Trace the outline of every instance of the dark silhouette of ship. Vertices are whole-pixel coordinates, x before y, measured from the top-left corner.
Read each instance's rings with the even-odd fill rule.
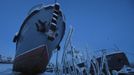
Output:
[[[25,73],[40,73],[45,71],[46,69],[46,67],[52,55],[52,51],[56,49],[59,50],[60,48],[60,46],[59,45],[64,35],[65,31],[65,24],[64,17],[60,9],[59,3],[58,5],[57,3],[55,4],[46,6],[42,5],[37,6],[32,9],[24,21],[19,31],[15,36],[13,40],[16,44],[16,53],[15,58],[13,64],[13,71]]]

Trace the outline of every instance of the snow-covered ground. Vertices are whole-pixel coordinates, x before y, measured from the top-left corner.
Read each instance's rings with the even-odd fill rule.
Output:
[[[0,75],[13,75],[11,74],[12,70],[12,64],[0,64]]]
[[[19,73],[12,72],[12,64],[0,64],[0,75],[23,75]],[[40,75],[54,75],[56,74],[50,73],[43,72],[45,73],[41,74],[37,74]]]

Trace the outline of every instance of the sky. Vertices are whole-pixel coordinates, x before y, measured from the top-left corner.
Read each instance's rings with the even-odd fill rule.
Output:
[[[66,28],[67,26],[66,32],[68,31],[70,26],[73,26],[74,30],[72,38],[73,45],[77,48],[82,51],[83,49],[84,48],[88,46],[88,49],[92,52],[96,50],[103,49],[110,49],[115,48],[115,45],[120,49],[130,54],[127,54],[134,60],[133,56],[134,54],[133,50],[134,48],[134,0],[58,0],[61,6],[62,11],[66,18]],[[4,56],[9,56],[14,57],[15,53],[15,45],[12,41],[13,38],[16,32],[18,32],[20,27],[27,15],[30,9],[34,6],[38,4],[44,3],[45,5],[54,3],[54,0],[1,0],[0,3],[0,49],[0,53]],[[62,40],[61,46],[63,46],[65,37],[64,36],[63,42]]]

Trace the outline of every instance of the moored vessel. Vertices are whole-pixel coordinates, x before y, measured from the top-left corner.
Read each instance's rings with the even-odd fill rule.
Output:
[[[64,17],[60,9],[59,3],[58,5],[57,3],[55,4],[46,6],[44,5],[38,6],[33,8],[28,15],[21,26],[20,30],[19,31],[15,36],[13,40],[16,44],[16,53],[13,65],[13,71],[28,73],[37,73],[44,72],[49,61],[52,55],[52,51],[56,49],[59,50],[60,48],[60,46],[59,45],[64,35],[65,31],[65,24]]]

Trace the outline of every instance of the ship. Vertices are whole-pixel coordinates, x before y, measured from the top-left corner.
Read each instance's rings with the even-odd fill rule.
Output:
[[[108,54],[105,55],[105,58],[104,56],[98,57],[94,58],[96,57],[91,58],[91,60],[87,59],[83,60],[81,59],[85,57],[83,56],[81,56],[80,53],[72,50],[72,54],[74,55],[73,58],[72,62],[70,59],[69,61],[67,60],[63,63],[65,63],[63,67],[63,74],[68,74],[75,75],[73,74],[80,75],[78,74],[85,75],[102,75],[100,74],[109,75],[133,75],[134,73],[134,68],[132,68],[125,53],[121,51],[119,52],[115,52]]]
[[[98,57],[93,57],[91,60],[90,71],[89,72],[94,75],[95,74],[101,74],[99,73],[103,74],[101,73],[108,75],[112,74],[113,71],[116,70],[114,71],[119,71],[125,66],[130,66],[130,64],[128,60],[128,58],[124,52],[122,51],[116,51],[108,53],[105,51],[105,52],[101,54],[104,54]]]
[[[120,75],[121,72],[124,75],[132,73],[132,75],[134,74],[134,71],[132,67],[131,66],[127,56],[126,56],[125,52],[121,51],[116,51],[108,53],[107,52],[105,53],[100,54],[102,55],[93,56],[93,57],[88,55],[88,52],[87,55],[85,54],[82,55],[77,49],[72,46],[71,50],[67,51],[66,53],[66,57],[64,59],[63,68],[63,72],[64,74],[79,75],[79,74],[84,75],[102,75],[100,74],[109,75],[117,75],[117,72]],[[71,54],[71,58],[70,56]],[[124,70],[125,68],[125,72]],[[132,69],[133,71],[131,71]],[[68,60],[69,59],[71,60]]]
[[[60,42],[61,42],[63,37],[65,33],[65,19],[63,14],[58,3],[53,4],[49,5],[40,4],[33,7],[28,14],[28,15],[25,19],[20,28],[19,32],[17,32],[13,39],[13,41],[16,45],[16,51],[15,58],[13,64],[13,71],[17,72],[28,73],[28,74],[41,73],[45,71],[50,59],[51,59],[52,53],[55,50],[60,50]]]
[[[131,65],[125,52],[119,49],[111,49],[113,50],[106,49],[102,49],[98,51],[98,49],[95,53],[95,51],[92,53],[88,53],[88,51],[89,49],[84,50],[81,52],[72,45],[71,37],[72,35],[73,29],[70,29],[69,33],[68,34],[67,38],[65,42],[63,54],[61,63],[62,65],[62,66],[59,70],[59,71],[62,70],[61,74],[58,75],[66,74],[65,75],[67,74],[72,75],[134,75],[134,69]],[[82,52],[84,52],[85,50],[85,53],[82,54]]]

